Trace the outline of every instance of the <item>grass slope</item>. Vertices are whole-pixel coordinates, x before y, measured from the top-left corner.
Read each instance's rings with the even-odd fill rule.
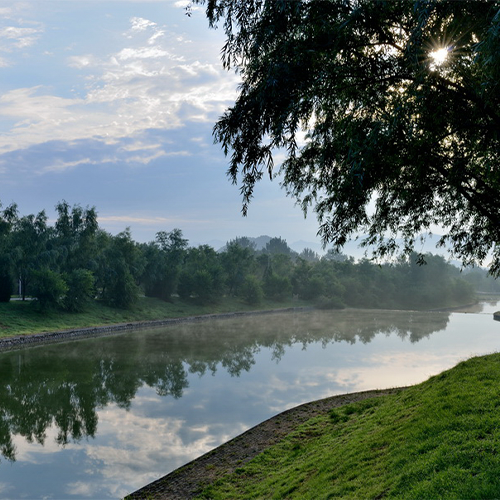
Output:
[[[309,420],[295,432],[229,476],[224,477],[207,489],[197,498],[210,499],[293,499],[361,498],[448,499],[463,499],[500,498],[500,353],[471,359],[418,385],[392,395],[367,400],[333,410],[329,414]]]
[[[177,300],[166,302],[157,299],[142,297],[132,309],[124,310],[108,307],[100,302],[95,302],[89,306],[86,312],[78,313],[72,313],[61,311],[38,312],[31,302],[13,301],[6,303],[0,303],[0,338],[75,328],[82,328],[128,322],[184,317],[225,312],[246,311],[258,309],[272,309],[303,306],[308,304],[300,301],[278,302],[267,302],[258,306],[250,306],[235,298],[227,297],[216,304],[201,305],[196,303]]]

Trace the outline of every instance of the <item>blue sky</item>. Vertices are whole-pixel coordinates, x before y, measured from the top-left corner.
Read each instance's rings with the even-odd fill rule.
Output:
[[[194,11],[191,17],[185,16],[184,1],[66,0],[0,1],[0,198],[3,207],[15,201],[22,215],[45,210],[53,223],[55,203],[64,199],[71,205],[96,206],[101,227],[115,234],[129,226],[136,241],[152,241],[157,231],[180,228],[192,244],[229,240],[237,236],[281,236],[291,244],[299,240],[319,243],[314,214],[305,219],[301,211],[279,186],[279,182],[266,180],[258,185],[247,218],[242,217],[239,189],[229,182],[226,175],[226,160],[219,145],[213,145],[212,128],[217,118],[235,100],[238,77],[222,69],[219,52],[225,39],[221,30],[211,30],[202,10]]]

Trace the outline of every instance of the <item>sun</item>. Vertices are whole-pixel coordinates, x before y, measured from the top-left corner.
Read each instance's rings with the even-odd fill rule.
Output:
[[[435,69],[441,66],[447,61],[449,53],[449,49],[445,47],[434,50],[435,51],[431,51],[429,55],[431,59],[431,69]]]

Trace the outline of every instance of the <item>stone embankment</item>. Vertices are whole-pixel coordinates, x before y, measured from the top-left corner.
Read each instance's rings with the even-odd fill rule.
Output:
[[[286,308],[286,309],[254,311],[252,312],[238,312],[214,314],[186,317],[147,321],[134,322],[65,330],[22,335],[13,337],[0,338],[0,351],[6,351],[39,345],[48,343],[63,342],[75,339],[113,335],[139,329],[147,329],[189,322],[197,322],[218,319],[234,318],[240,316],[270,314],[280,312],[292,312],[300,310],[306,310],[311,308]]]

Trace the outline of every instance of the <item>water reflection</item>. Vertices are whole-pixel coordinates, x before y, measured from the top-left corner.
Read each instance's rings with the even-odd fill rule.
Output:
[[[55,441],[60,447],[96,435],[98,424],[97,410],[112,404],[127,410],[140,388],[146,385],[154,389],[159,396],[179,399],[189,386],[189,374],[196,374],[200,377],[223,370],[233,377],[239,377],[241,373],[250,371],[256,362],[256,355],[264,348],[270,350],[272,359],[279,363],[289,346],[300,343],[305,350],[311,344],[320,343],[324,347],[332,343],[369,343],[378,335],[394,335],[414,343],[446,327],[450,318],[448,313],[431,313],[354,311],[313,312],[289,313],[182,324],[164,329],[70,343],[53,345],[2,354],[0,358],[0,452],[6,460],[16,460],[16,450],[12,439],[12,435],[21,435],[29,442],[44,444],[47,438],[47,430],[52,427],[56,430]]]

